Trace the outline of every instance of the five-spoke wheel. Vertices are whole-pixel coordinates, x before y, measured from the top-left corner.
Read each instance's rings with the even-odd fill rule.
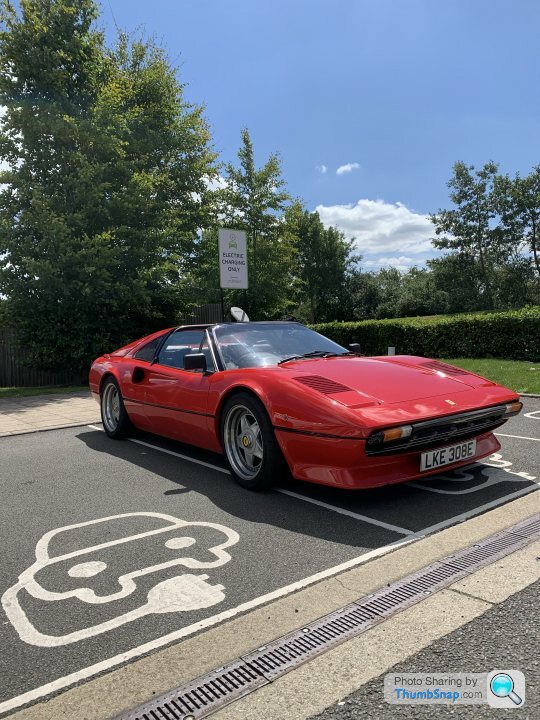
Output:
[[[117,381],[112,377],[106,379],[101,391],[101,415],[104,428],[107,434],[111,437],[116,438],[123,437],[127,432],[129,428],[129,419],[126,412],[119,387]]]
[[[274,432],[264,406],[251,394],[240,392],[231,397],[225,404],[221,417],[221,435],[224,452],[232,474],[242,486],[252,489],[261,489],[268,486],[277,480],[277,476],[285,467],[279,446],[275,438]]]
[[[252,411],[241,405],[235,405],[228,413],[225,419],[224,433],[225,447],[228,459],[234,469],[235,473],[247,480],[254,478],[260,470],[264,455],[264,449],[260,426]]]

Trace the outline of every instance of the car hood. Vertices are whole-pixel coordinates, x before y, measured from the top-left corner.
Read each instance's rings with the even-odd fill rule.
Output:
[[[344,358],[335,357],[301,360],[288,363],[284,366],[290,377],[315,391],[326,395],[348,407],[361,407],[378,403],[391,404],[431,397],[459,393],[484,385],[493,385],[493,383],[468,372],[425,358],[410,356],[372,357],[368,358],[348,356]]]

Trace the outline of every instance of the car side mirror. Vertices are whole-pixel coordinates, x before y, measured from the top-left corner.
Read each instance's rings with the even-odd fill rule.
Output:
[[[206,356],[202,353],[194,353],[190,354],[185,354],[183,364],[185,370],[201,370],[206,373],[207,369],[207,365]]]
[[[350,343],[348,346],[350,351],[358,355],[362,355],[360,344],[358,343]]]

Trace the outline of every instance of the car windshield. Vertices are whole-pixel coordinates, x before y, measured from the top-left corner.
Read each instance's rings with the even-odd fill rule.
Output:
[[[267,323],[224,325],[215,328],[215,335],[226,369],[273,366],[293,358],[323,356],[349,354],[346,349],[312,330],[298,323]]]

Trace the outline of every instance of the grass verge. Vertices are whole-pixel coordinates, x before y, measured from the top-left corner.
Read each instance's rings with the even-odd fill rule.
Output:
[[[43,395],[78,392],[83,391],[88,391],[88,386],[55,386],[53,387],[0,387],[0,398],[26,397]]]
[[[445,362],[475,373],[486,378],[520,393],[540,394],[540,363],[536,363],[524,361],[498,359],[440,358]]]

